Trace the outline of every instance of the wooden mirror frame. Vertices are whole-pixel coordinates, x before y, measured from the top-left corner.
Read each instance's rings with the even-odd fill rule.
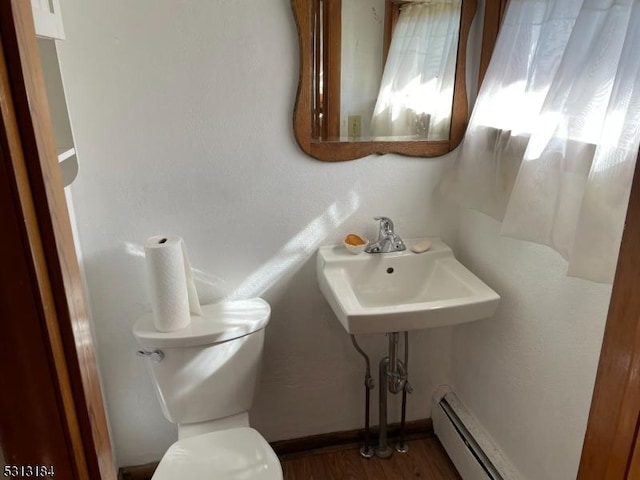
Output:
[[[320,139],[313,118],[316,91],[314,91],[316,64],[316,47],[314,33],[316,22],[323,21],[328,32],[323,53],[325,68],[325,82],[329,84],[340,80],[338,67],[341,58],[334,53],[340,51],[340,24],[336,25],[336,16],[325,15],[320,21],[314,10],[319,0],[290,0],[298,29],[300,49],[300,74],[293,119],[296,140],[303,151],[314,158],[324,161],[335,161],[352,160],[374,154],[394,153],[416,157],[434,157],[444,155],[457,147],[463,138],[468,123],[469,111],[466,87],[466,55],[469,32],[477,7],[477,0],[463,0],[462,6],[451,125],[448,141],[329,141]],[[339,12],[342,0],[324,0],[329,9]],[[500,24],[498,19],[488,19],[485,15],[485,30],[488,23]],[[487,48],[493,49],[493,42],[489,45],[483,41],[483,58]],[[340,115],[327,110],[326,116]],[[333,23],[327,22],[327,17],[335,19]],[[384,36],[389,37],[391,33],[387,30]]]

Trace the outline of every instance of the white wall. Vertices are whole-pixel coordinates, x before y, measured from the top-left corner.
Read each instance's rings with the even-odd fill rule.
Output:
[[[452,385],[461,400],[470,410],[526,480],[572,479],[576,477],[588,415],[612,286],[599,284],[566,276],[567,264],[560,256],[547,247],[499,236],[500,223],[478,212],[466,211],[461,214],[456,253],[460,260],[503,296],[494,318],[454,327],[452,337]]]
[[[263,296],[273,305],[272,319],[267,329],[263,376],[251,417],[255,426],[271,441],[363,426],[363,363],[317,288],[313,254],[318,245],[338,242],[349,230],[375,236],[375,214],[392,216],[401,236],[440,235],[451,239],[456,217],[431,195],[449,159],[411,159],[390,155],[342,163],[323,163],[307,157],[296,147],[291,124],[298,73],[298,43],[289,0],[220,0],[215,2],[160,0],[94,2],[62,0],[67,39],[58,45],[81,170],[72,188],[109,415],[118,465],[135,465],[158,459],[176,438],[176,428],[164,419],[142,359],[136,357],[130,325],[149,308],[141,245],[147,237],[157,233],[179,234],[186,239],[202,300],[212,302],[224,297]],[[412,335],[411,379],[416,391],[409,401],[409,419],[429,417],[429,399],[436,386],[448,379],[450,329]],[[383,354],[386,338],[379,336],[362,339],[376,362]]]

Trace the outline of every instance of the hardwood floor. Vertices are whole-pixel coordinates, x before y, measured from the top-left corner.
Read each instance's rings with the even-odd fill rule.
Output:
[[[281,459],[284,476],[284,480],[407,480],[412,479],[445,480],[456,480],[461,478],[437,438],[432,437],[408,441],[410,449],[406,454],[394,453],[390,459],[381,459],[377,458],[365,459],[360,456],[357,447],[349,447],[338,450],[311,452]]]

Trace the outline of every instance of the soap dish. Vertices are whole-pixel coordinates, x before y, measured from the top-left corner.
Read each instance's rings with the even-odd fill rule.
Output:
[[[348,252],[355,255],[363,253],[368,244],[368,240],[360,235],[350,234],[345,237],[343,242]]]

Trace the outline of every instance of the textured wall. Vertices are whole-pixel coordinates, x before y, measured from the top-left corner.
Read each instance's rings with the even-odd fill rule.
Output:
[[[154,0],[95,2],[64,0],[62,4],[67,39],[58,45],[81,171],[72,189],[109,416],[119,465],[134,465],[158,459],[176,438],[176,428],[164,420],[143,361],[136,356],[130,325],[149,308],[141,245],[148,236],[160,233],[180,234],[187,243],[202,300],[263,295],[273,306],[273,317],[267,329],[262,381],[251,416],[255,426],[271,441],[363,426],[363,364],[316,286],[314,260],[316,246],[338,242],[348,230],[375,236],[374,215],[390,215],[402,236],[441,235],[448,239],[455,228],[455,216],[431,196],[448,159],[409,159],[391,155],[329,165],[304,156],[294,142],[291,119],[298,74],[297,36],[288,0]],[[409,405],[410,419],[429,417],[429,399],[434,388],[448,377],[450,329],[413,335],[412,381],[416,388]],[[384,336],[363,339],[363,345],[379,359],[386,345]]]
[[[499,236],[500,224],[478,212],[465,211],[461,216],[456,253],[460,259],[503,297],[494,318],[454,327],[452,338],[452,384],[458,395],[526,480],[576,478],[611,291],[612,287],[565,276],[567,264],[559,255],[546,247]]]

